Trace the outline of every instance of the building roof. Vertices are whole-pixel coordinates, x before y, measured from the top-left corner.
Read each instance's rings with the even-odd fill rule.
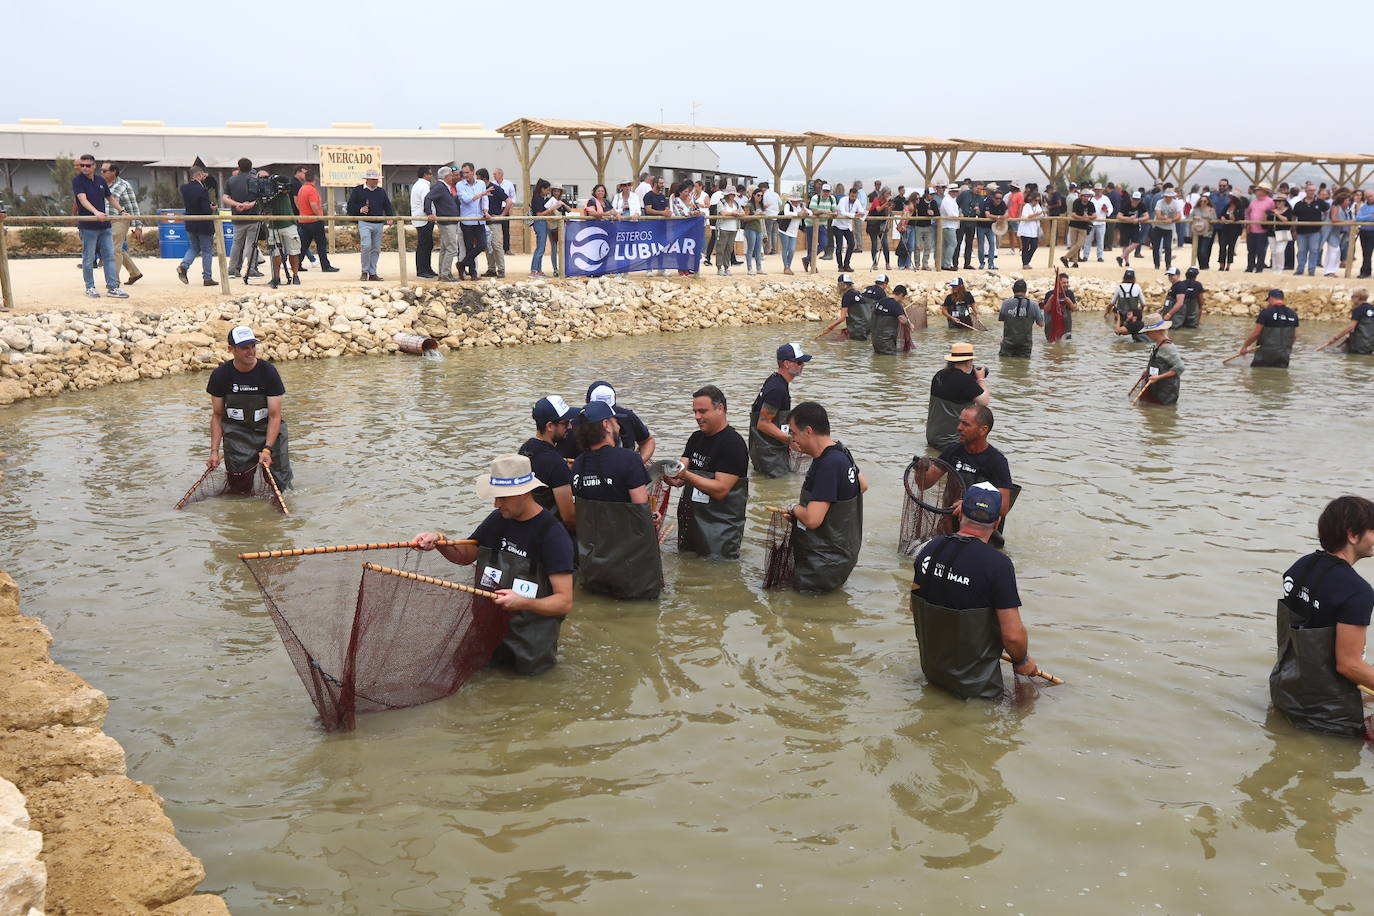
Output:
[[[200,137],[310,138],[347,140],[496,138],[501,134],[473,125],[443,125],[434,129],[380,129],[360,124],[312,128],[274,128],[258,122],[232,122],[226,127],[170,127],[146,121],[104,126],[96,125],[67,125],[57,121],[44,119],[40,124],[31,121],[15,124],[0,124],[0,133],[79,135],[106,135]]]

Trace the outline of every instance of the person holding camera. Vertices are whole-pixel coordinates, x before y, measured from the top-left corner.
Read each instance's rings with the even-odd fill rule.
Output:
[[[272,265],[272,276],[269,286],[274,289],[280,285],[281,269],[284,258],[289,260],[290,267],[287,278],[288,285],[300,285],[301,241],[298,227],[294,219],[299,216],[294,200],[289,192],[290,180],[281,175],[273,175],[268,179],[269,189],[264,203],[269,215],[276,217],[293,218],[267,221],[267,236]]]
[[[974,349],[972,343],[957,341],[951,344],[950,351],[945,357],[946,365],[932,377],[926,429],[926,442],[933,449],[944,450],[959,443],[959,419],[964,410],[975,405],[987,406],[990,400],[990,391],[987,381],[988,369],[974,365]]]

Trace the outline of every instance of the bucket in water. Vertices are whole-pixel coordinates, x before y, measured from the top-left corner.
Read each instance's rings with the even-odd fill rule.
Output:
[[[403,352],[414,354],[422,354],[438,349],[438,341],[432,337],[416,334],[399,333],[394,335],[393,340]]]

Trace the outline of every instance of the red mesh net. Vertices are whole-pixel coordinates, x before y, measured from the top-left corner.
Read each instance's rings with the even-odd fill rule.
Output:
[[[245,496],[266,499],[282,514],[289,514],[288,509],[271,473],[265,466],[257,465],[247,471],[235,472],[229,470],[222,461],[217,467],[207,470],[174,507],[178,509],[203,500],[225,496]]]
[[[488,662],[508,631],[508,616],[483,592],[426,573],[427,564],[445,573],[456,568],[435,554],[410,550],[399,544],[318,548],[241,556],[262,592],[292,662],[328,731],[353,729],[356,713],[414,706],[448,696]]]
[[[794,522],[792,516],[783,510],[770,507],[771,516],[765,544],[765,571],[763,585],[764,589],[787,588],[793,584],[795,570],[794,558],[791,545]]]
[[[952,506],[962,498],[964,489],[962,478],[948,464],[936,458],[918,457],[907,468],[904,477],[905,494],[898,548],[904,556],[914,556],[921,545],[936,535],[955,531]]]

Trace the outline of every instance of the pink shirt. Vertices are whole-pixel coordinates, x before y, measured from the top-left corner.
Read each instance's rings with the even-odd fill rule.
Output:
[[[1247,224],[1246,228],[1249,233],[1265,233],[1265,227],[1256,222],[1268,219],[1269,214],[1274,210],[1275,204],[1273,197],[1267,197],[1262,199],[1256,198],[1248,204],[1246,211]]]
[[[1021,214],[1024,203],[1024,195],[1022,191],[1017,191],[1008,196],[1007,201],[1008,206],[1007,215],[1010,218],[1018,218]]]

